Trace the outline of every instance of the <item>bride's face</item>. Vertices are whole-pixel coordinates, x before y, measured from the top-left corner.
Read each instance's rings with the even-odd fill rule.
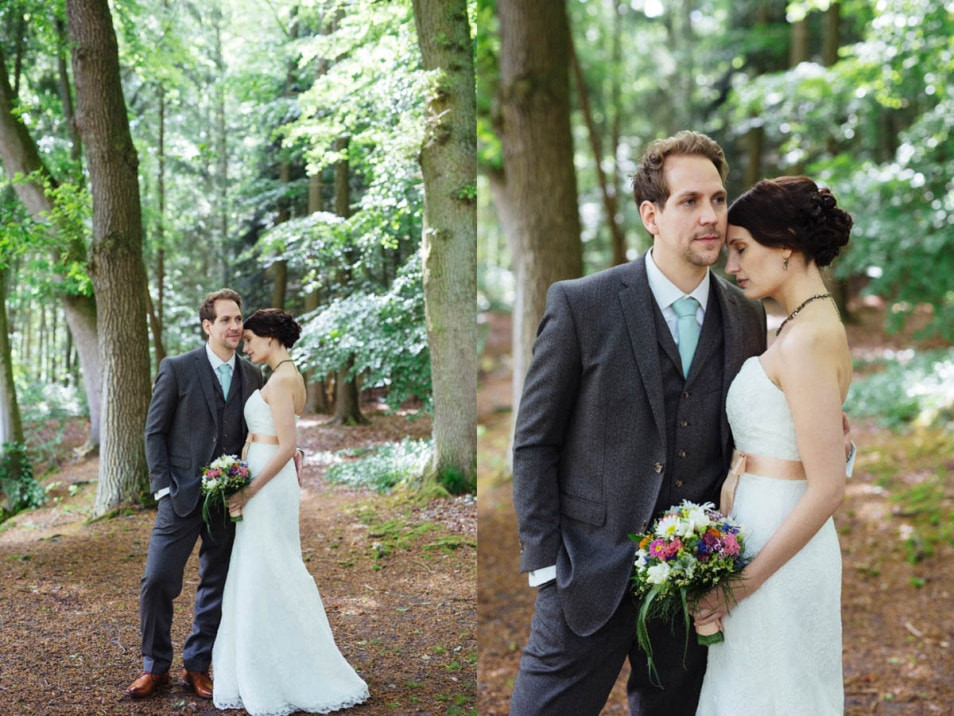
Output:
[[[786,276],[784,256],[787,250],[765,246],[757,242],[748,230],[742,227],[729,224],[727,231],[726,247],[727,245],[726,273],[734,276],[738,285],[748,299],[759,299],[774,295]]]
[[[249,330],[243,331],[243,351],[251,362],[257,364],[266,363],[270,347],[268,338],[259,336]]]

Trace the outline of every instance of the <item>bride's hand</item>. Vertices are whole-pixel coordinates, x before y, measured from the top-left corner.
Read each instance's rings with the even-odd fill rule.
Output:
[[[230,496],[227,501],[228,510],[231,517],[236,517],[241,515],[245,504],[251,496],[243,489]]]
[[[701,625],[713,622],[721,622],[722,617],[728,613],[728,609],[725,603],[725,599],[721,590],[717,588],[709,591],[696,605],[692,612],[695,626]]]

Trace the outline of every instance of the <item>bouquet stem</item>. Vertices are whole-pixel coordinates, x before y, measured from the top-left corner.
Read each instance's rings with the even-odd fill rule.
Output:
[[[697,642],[701,645],[706,646],[710,646],[724,641],[724,635],[721,629],[719,622],[713,622],[696,627],[697,637]]]

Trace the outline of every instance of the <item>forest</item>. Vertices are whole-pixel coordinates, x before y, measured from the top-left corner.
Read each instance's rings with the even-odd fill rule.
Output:
[[[950,265],[954,238],[954,40],[954,4],[924,0],[882,0],[876,3],[821,0],[568,0],[478,1],[478,309],[481,331],[478,498],[480,535],[478,578],[480,714],[505,714],[534,611],[534,595],[520,569],[516,518],[512,504],[512,430],[548,288],[555,282],[598,272],[640,256],[652,245],[632,198],[631,178],[648,142],[689,128],[706,134],[721,144],[731,168],[725,183],[730,202],[761,178],[805,174],[830,189],[854,220],[850,243],[825,277],[848,331],[855,376],[844,408],[859,446],[858,466],[835,518],[842,545],[845,713],[942,713],[952,701],[951,621],[937,614],[954,584],[947,562],[954,548],[954,495],[948,478],[954,459],[950,428],[954,409],[954,287]],[[626,713],[626,666],[603,713]],[[770,337],[785,314],[768,302]]]
[[[162,359],[200,347],[205,338],[197,310],[206,294],[226,286],[241,294],[245,316],[265,307],[285,308],[303,327],[291,355],[309,390],[297,437],[306,454],[301,478],[303,558],[318,575],[341,646],[369,681],[374,698],[365,713],[400,711],[417,702],[464,711],[475,698],[476,427],[476,204],[475,7],[464,0],[368,1],[13,0],[0,4],[0,198],[0,549],[3,553],[3,701],[19,713],[45,713],[48,704],[61,700],[63,713],[147,712],[149,707],[122,698],[139,662],[136,596],[155,508],[142,436],[154,382]],[[158,714],[178,711],[193,695],[176,686],[152,706]],[[97,666],[80,678],[64,667],[81,663]],[[33,661],[42,652],[54,666],[37,670]],[[185,617],[172,638],[184,639]],[[190,561],[187,584],[199,573]]]

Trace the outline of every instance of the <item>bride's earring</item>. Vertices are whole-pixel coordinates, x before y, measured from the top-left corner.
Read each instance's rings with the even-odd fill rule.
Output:
[[[783,268],[786,272],[788,269],[789,261],[789,257],[784,257],[783,260]]]

